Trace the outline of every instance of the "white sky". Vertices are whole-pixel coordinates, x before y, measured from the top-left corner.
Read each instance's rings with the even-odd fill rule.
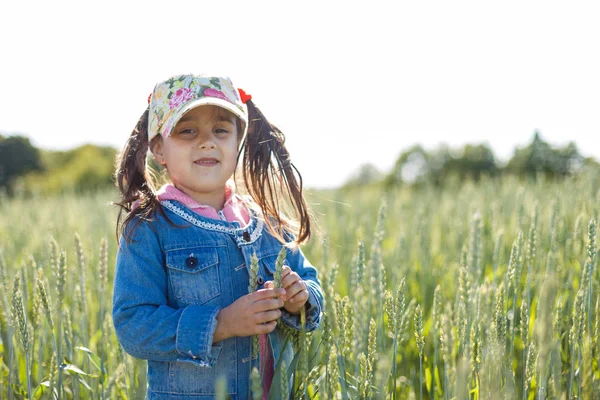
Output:
[[[371,1],[352,2],[218,1],[120,1],[84,2],[0,0],[0,132],[26,134],[37,147],[60,149],[71,148],[86,142],[121,147],[147,104],[147,98],[155,83],[173,74],[211,72],[227,74],[253,97],[266,116],[284,130],[292,157],[309,187],[340,184],[364,162],[371,162],[387,173],[401,151],[418,142],[430,149],[443,142],[455,148],[468,143],[488,143],[501,160],[509,159],[515,147],[529,143],[536,128],[553,146],[575,141],[583,155],[600,157],[600,1]]]

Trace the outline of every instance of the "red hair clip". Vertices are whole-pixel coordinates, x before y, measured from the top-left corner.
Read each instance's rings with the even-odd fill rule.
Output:
[[[239,88],[238,89],[242,103],[246,104],[247,102],[248,101],[252,99],[252,96],[246,93],[243,89]]]
[[[149,96],[148,97],[148,101],[147,99],[149,105],[151,100],[152,94],[151,92]]]

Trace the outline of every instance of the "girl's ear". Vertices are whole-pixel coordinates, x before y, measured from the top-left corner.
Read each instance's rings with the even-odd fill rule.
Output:
[[[163,145],[162,138],[156,138],[156,140],[152,140],[150,145],[151,151],[154,157],[158,164],[162,165],[166,165],[163,154]]]

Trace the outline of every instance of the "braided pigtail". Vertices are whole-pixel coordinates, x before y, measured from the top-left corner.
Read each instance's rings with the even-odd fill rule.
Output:
[[[309,239],[311,232],[311,220],[308,208],[302,192],[302,178],[299,172],[291,162],[289,153],[285,146],[285,138],[282,132],[268,121],[252,100],[247,100],[249,123],[245,143],[245,149],[242,166],[244,184],[248,192],[261,209],[265,217],[266,224],[270,232],[284,244],[286,234],[292,234],[296,237],[295,244],[301,244]],[[286,219],[284,215],[294,216],[294,220]]]

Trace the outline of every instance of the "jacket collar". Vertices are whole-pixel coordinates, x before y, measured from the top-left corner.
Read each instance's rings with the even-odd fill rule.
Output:
[[[194,212],[178,201],[174,200],[164,200],[160,202],[164,208],[175,214],[181,218],[195,226],[208,230],[228,234],[234,238],[239,246],[251,244],[255,242],[260,236],[264,227],[264,222],[254,210],[249,207],[250,215],[249,223],[241,228],[239,223],[213,219],[205,217]]]

